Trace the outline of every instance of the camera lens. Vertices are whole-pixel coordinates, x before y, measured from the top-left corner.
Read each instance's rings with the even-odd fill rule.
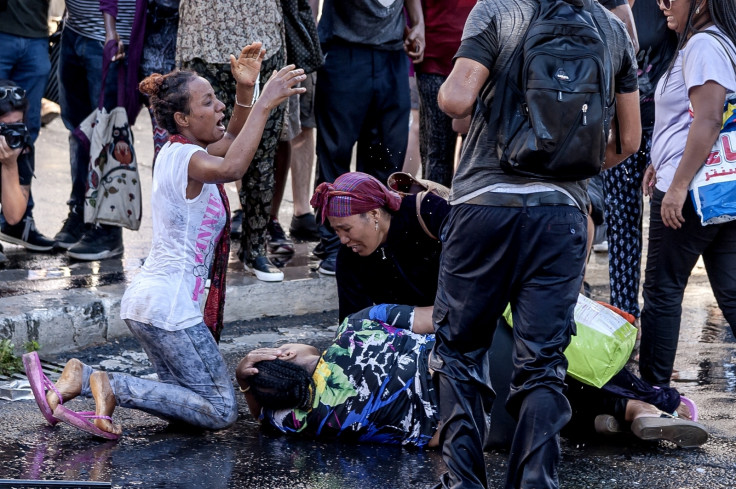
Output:
[[[25,139],[20,135],[16,133],[11,133],[9,134],[5,134],[6,144],[7,142],[8,147],[12,149],[16,149],[22,146]]]
[[[9,123],[11,124],[0,123],[0,136],[4,136],[8,147],[12,149],[16,149],[30,144],[30,137],[26,125],[23,123]]]

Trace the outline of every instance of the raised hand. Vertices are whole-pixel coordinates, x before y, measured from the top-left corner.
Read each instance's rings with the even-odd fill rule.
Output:
[[[296,87],[296,85],[305,80],[306,76],[303,69],[298,69],[292,64],[284,67],[277,72],[274,72],[264,87],[260,97],[259,102],[265,104],[265,108],[269,110],[273,109],[290,96],[294,94],[300,94],[306,92],[306,88],[302,87]]]
[[[265,56],[266,50],[262,48],[262,42],[253,42],[243,48],[237,59],[234,55],[230,55],[231,72],[237,83],[250,87],[254,87],[257,81],[260,71],[262,62]]]

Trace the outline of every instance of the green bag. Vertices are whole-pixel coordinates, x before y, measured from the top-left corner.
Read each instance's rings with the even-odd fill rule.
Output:
[[[580,294],[575,308],[574,316],[577,327],[577,333],[564,353],[568,360],[568,375],[581,382],[600,388],[625,366],[631,354],[636,340],[637,332],[636,328],[617,313]],[[510,305],[508,305],[502,316],[509,325],[513,326]]]

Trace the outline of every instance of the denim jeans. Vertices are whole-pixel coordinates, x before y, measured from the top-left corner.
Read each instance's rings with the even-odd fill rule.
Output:
[[[78,127],[84,119],[98,107],[100,91],[102,87],[102,62],[104,43],[81,35],[66,27],[62,33],[59,63],[59,94],[62,119],[66,128],[71,131]],[[86,155],[72,134],[70,134],[70,159],[72,183],[72,192],[68,203],[72,206],[83,206],[89,162],[82,155]],[[111,65],[105,86],[104,106],[109,110],[115,107],[117,102],[117,70],[122,62],[116,62]]]
[[[221,429],[230,426],[237,420],[238,411],[233,384],[216,343],[207,326],[203,323],[178,331],[168,331],[146,324],[126,319],[126,323],[147,354],[160,381],[143,379],[120,373],[108,373],[117,406],[138,409],[170,421],[180,421],[200,428]],[[89,377],[93,371],[91,367],[84,365],[82,396],[90,397]]]
[[[29,130],[32,141],[35,141],[39,133],[41,124],[41,100],[43,96],[51,67],[49,56],[49,45],[48,38],[28,38],[0,32],[0,79],[6,79],[15,82],[26,91],[26,98],[28,102],[28,109],[25,116],[25,122]],[[33,199],[30,195],[25,216],[31,216],[33,205]],[[35,169],[35,162],[32,154],[30,158],[30,165]],[[0,213],[0,225],[5,223],[4,217]]]
[[[25,120],[33,141],[37,138],[41,124],[41,100],[43,96],[51,67],[49,56],[49,43],[48,38],[28,38],[0,32],[0,79],[8,79],[16,83],[26,91],[26,95],[29,105]]]

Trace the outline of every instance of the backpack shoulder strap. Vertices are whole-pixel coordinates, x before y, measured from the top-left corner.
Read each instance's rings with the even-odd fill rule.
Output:
[[[500,127],[499,122],[501,115],[501,105],[500,100],[507,96],[507,88],[510,83],[511,72],[519,70],[522,60],[523,47],[530,29],[535,20],[537,19],[544,8],[548,8],[548,1],[542,1],[537,7],[517,45],[505,65],[497,74],[494,81],[495,89],[494,99],[491,104],[490,108],[486,106],[479,96],[479,106],[486,112],[486,116],[488,121],[489,131],[493,138],[492,147],[497,143],[497,133]]]
[[[428,191],[424,191],[416,193],[416,213],[418,221],[421,227],[426,234],[431,238],[435,240],[439,240],[435,235],[431,233],[423,219],[421,215],[421,203],[425,196],[427,195]]]

